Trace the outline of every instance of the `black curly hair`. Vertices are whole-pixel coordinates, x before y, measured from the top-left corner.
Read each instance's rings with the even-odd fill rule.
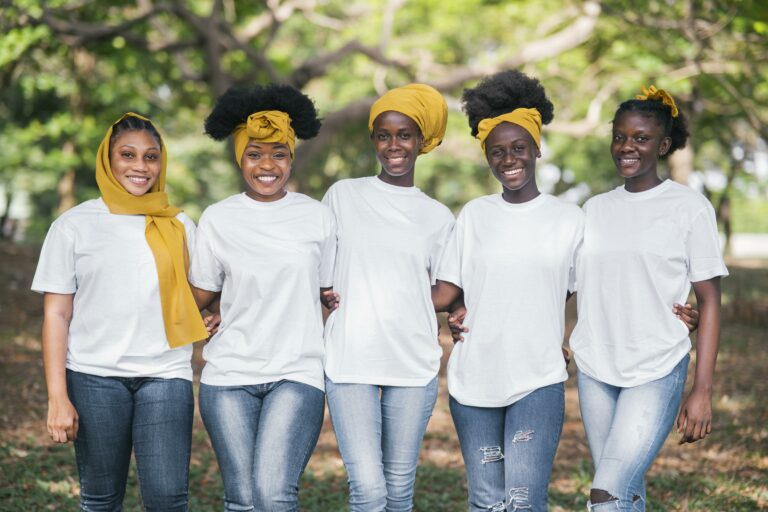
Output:
[[[467,115],[472,135],[476,136],[478,132],[478,126],[481,120],[495,117],[512,111],[518,108],[536,108],[542,116],[542,123],[547,124],[552,121],[554,114],[554,106],[546,96],[544,88],[536,78],[532,78],[517,70],[508,70],[485,77],[474,88],[464,89],[461,100],[463,110]]]
[[[237,126],[246,122],[248,117],[253,113],[265,110],[275,110],[287,113],[291,119],[291,125],[295,132],[297,137],[304,140],[312,138],[318,134],[321,124],[317,111],[311,99],[292,86],[279,84],[271,84],[263,86],[258,85],[251,87],[232,87],[218,98],[212,111],[204,123],[204,132],[216,140],[222,140],[227,138]]]
[[[665,136],[671,137],[671,144],[669,149],[664,155],[660,155],[660,159],[665,159],[675,151],[684,147],[689,136],[686,119],[682,112],[678,109],[678,116],[673,118],[671,107],[663,103],[661,99],[648,99],[644,100],[636,99],[631,99],[620,104],[613,118],[613,124],[622,115],[629,112],[637,112],[645,116],[655,118],[657,122],[664,130]]]

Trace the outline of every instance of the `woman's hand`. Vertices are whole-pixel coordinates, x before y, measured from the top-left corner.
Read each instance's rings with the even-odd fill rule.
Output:
[[[331,288],[323,288],[321,290],[320,299],[323,305],[331,312],[335,310],[339,307],[340,299],[340,295]]]
[[[79,424],[79,416],[71,401],[67,398],[49,400],[48,410],[47,427],[48,432],[53,442],[60,443],[64,443],[76,440]]]
[[[215,335],[218,331],[219,326],[221,322],[221,316],[219,312],[218,312],[202,317],[209,337]]]
[[[465,307],[461,306],[450,313],[448,317],[448,324],[454,344],[460,341],[464,341],[463,333],[469,332],[469,329],[465,326],[463,324],[467,311]]]
[[[711,432],[712,411],[711,402],[711,391],[697,389],[695,385],[681,407],[677,420],[677,429],[681,436],[678,444],[691,443],[704,438]]]
[[[699,311],[690,304],[681,305],[677,303],[673,305],[673,313],[686,325],[690,332],[694,332],[698,328],[699,322]]]

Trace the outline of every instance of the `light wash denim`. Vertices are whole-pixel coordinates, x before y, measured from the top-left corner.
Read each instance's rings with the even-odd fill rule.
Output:
[[[349,504],[350,512],[399,512],[412,510],[415,478],[421,444],[426,428],[437,398],[438,385],[436,377],[425,387],[407,387],[341,383],[337,384],[326,378],[326,390],[331,418],[339,447],[348,475],[350,491]]]
[[[603,490],[619,499],[595,504],[588,503],[588,509],[594,511],[645,511],[646,499],[644,476],[666,440],[678,411],[686,379],[690,356],[686,355],[667,376],[638,386],[625,388],[610,385],[594,379],[578,370],[578,382],[580,409],[595,467],[592,489]]]
[[[518,401],[506,407],[478,407],[462,405],[451,396],[449,403],[451,412],[459,439],[467,475],[470,512],[490,511],[497,512],[524,510],[534,512],[547,511],[548,485],[554,459],[562,429],[564,413],[564,386],[562,382],[537,389]]]
[[[132,450],[136,460],[141,497],[145,511],[179,512],[188,510],[188,479],[194,406],[192,383],[183,379],[103,377],[67,370],[67,384],[69,396],[79,416],[78,436],[74,444],[80,481],[80,511],[121,512]]]
[[[199,396],[200,412],[214,448],[224,484],[224,511],[286,512],[299,510],[298,492],[299,481],[318,439],[323,420],[324,408],[324,393],[313,386],[288,380],[255,385],[230,386],[200,385]]]

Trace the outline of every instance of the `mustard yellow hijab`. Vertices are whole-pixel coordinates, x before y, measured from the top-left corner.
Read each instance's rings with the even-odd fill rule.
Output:
[[[234,144],[236,162],[240,166],[242,156],[250,139],[263,142],[288,144],[292,159],[294,154],[296,136],[291,124],[291,118],[286,112],[270,110],[256,112],[249,116],[246,123],[238,125],[232,133]]]
[[[149,192],[141,196],[134,196],[123,188],[112,173],[110,162],[110,140],[114,126],[127,117],[134,117],[147,121],[145,117],[129,112],[116,121],[108,130],[98,149],[96,161],[96,180],[103,199],[112,214],[144,215],[146,220],[145,236],[154,256],[158,275],[162,311],[166,335],[170,347],[174,348],[207,338],[208,334],[191,292],[187,278],[189,259],[184,224],[174,217],[182,210],[174,206],[169,205],[167,195],[164,190],[167,158],[165,147],[161,142],[162,161],[160,174]]]
[[[482,119],[478,125],[478,133],[476,137],[480,140],[482,149],[485,150],[485,141],[493,129],[503,122],[507,122],[519,125],[529,133],[535,142],[537,147],[541,149],[542,116],[536,108],[518,108],[510,112],[493,118]]]
[[[413,120],[419,126],[423,139],[423,145],[420,149],[419,155],[428,153],[440,144],[445,134],[447,123],[447,105],[442,95],[435,89],[428,85],[415,83],[392,89],[380,97],[371,107],[368,126],[370,132],[372,132],[374,120],[382,113],[388,111],[394,111],[404,114]]]

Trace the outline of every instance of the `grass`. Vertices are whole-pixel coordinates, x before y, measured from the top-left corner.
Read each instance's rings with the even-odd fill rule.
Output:
[[[764,376],[768,362],[767,337],[768,315],[761,314],[768,301],[768,261],[731,263],[732,276],[723,281],[724,322],[714,401],[715,414],[714,431],[705,441],[680,447],[672,434],[648,475],[648,509],[667,511],[768,511],[768,379]],[[76,510],[79,488],[72,445],[51,445],[45,434],[46,399],[39,350],[40,298],[27,291],[36,258],[35,249],[0,244],[0,277],[9,287],[0,298],[0,511]],[[448,410],[444,376],[441,376],[440,394],[423,445],[415,492],[415,511],[466,511],[466,484],[459,447]],[[579,414],[575,383],[571,377],[566,385],[566,419],[550,486],[550,509],[556,512],[584,510],[593,472]],[[302,510],[313,512],[346,511],[347,481],[327,418],[317,447],[301,483],[300,496]],[[222,485],[216,461],[202,423],[196,415],[190,476],[190,511],[221,511],[222,507]],[[125,511],[141,510],[135,469],[132,465],[125,500]],[[570,311],[569,326],[574,322]],[[450,345],[445,339],[446,353]]]

